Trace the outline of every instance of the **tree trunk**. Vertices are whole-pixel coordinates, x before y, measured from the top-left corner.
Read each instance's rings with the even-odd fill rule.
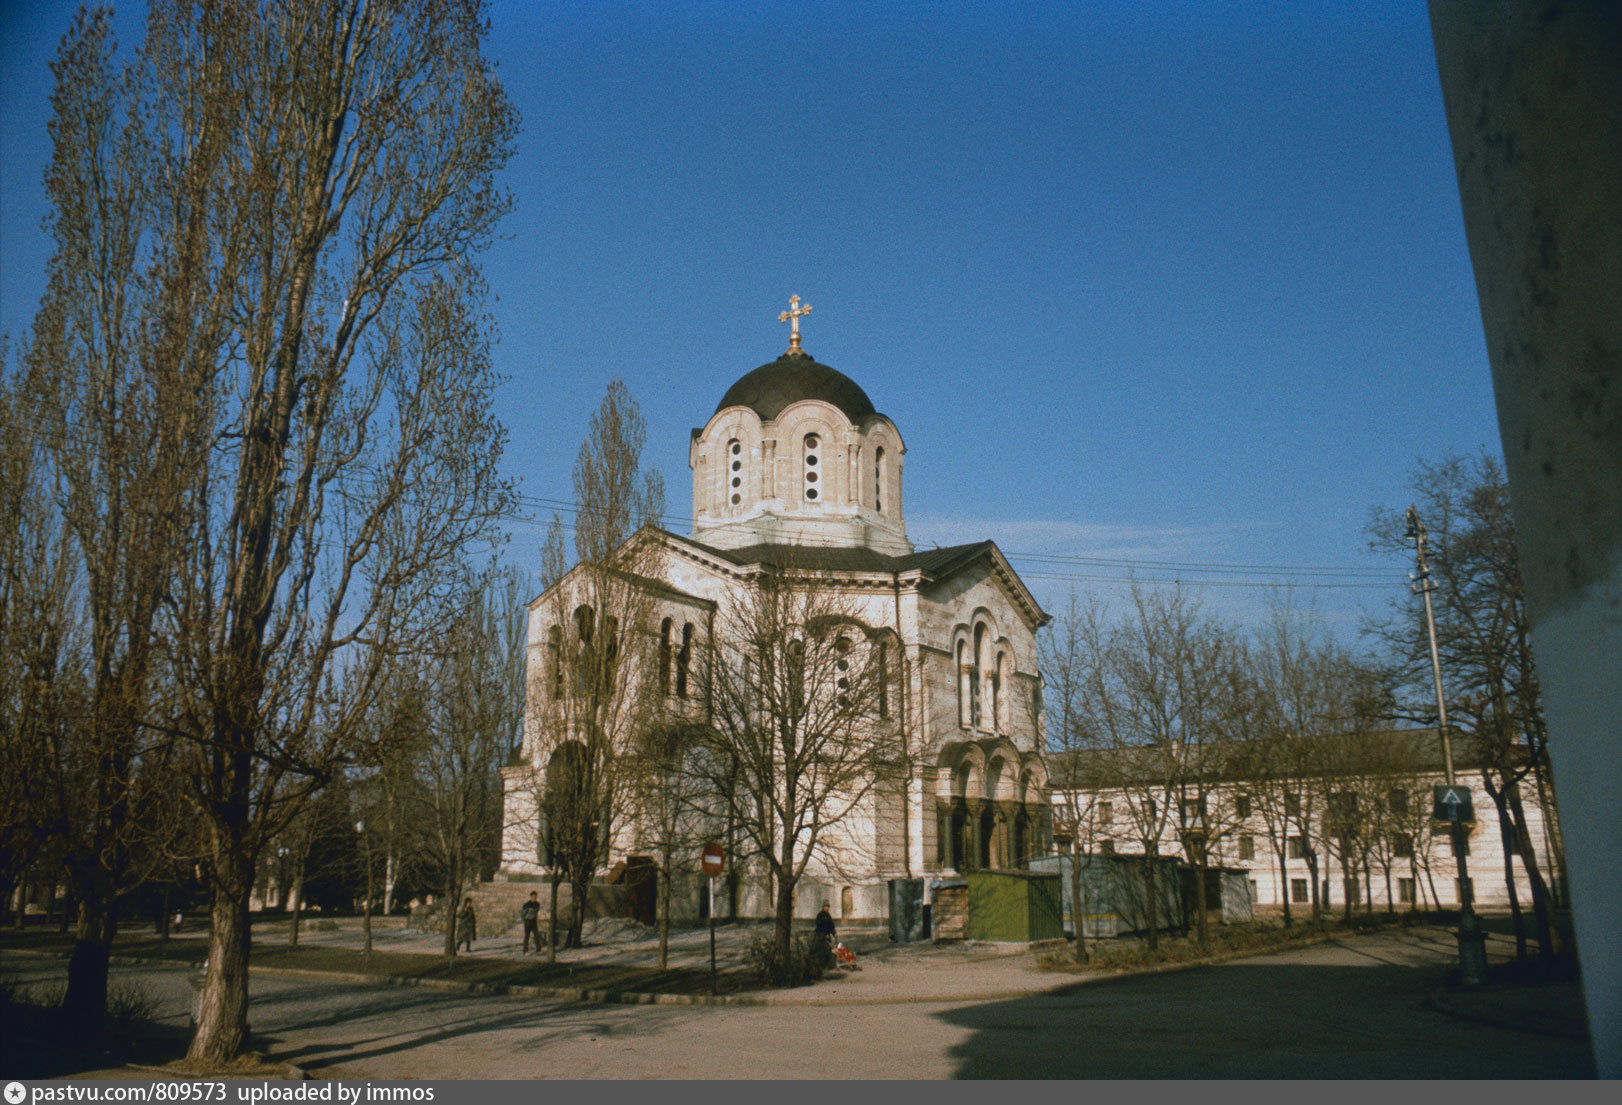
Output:
[[[659,969],[666,969],[668,965],[668,953],[670,922],[670,903],[671,899],[670,874],[672,862],[669,848],[664,850],[664,863],[659,873],[658,901],[659,925],[659,942],[658,963]],[[712,912],[715,907],[713,901],[710,906]]]
[[[1311,915],[1314,923],[1320,922],[1327,904],[1323,900],[1316,854],[1315,850],[1305,849],[1304,856],[1309,872],[1311,907]]]
[[[555,869],[550,877],[549,939],[548,944],[548,962],[556,963],[556,954],[558,943],[558,908],[559,886],[562,877]]]
[[[385,916],[392,914],[393,899],[396,877],[396,857],[391,844],[385,860],[385,866],[382,910]]]
[[[445,919],[443,952],[446,970],[454,967],[458,944],[461,934],[458,930],[461,899],[460,873],[453,861],[447,873],[448,877],[444,887]]]
[[[63,1009],[70,1023],[80,1030],[89,1031],[97,1027],[105,1014],[108,988],[108,974],[111,946],[116,928],[114,913],[107,895],[91,892],[81,895],[76,926],[75,942],[68,967],[68,987]]]
[[[1524,964],[1528,961],[1528,950],[1525,924],[1514,873],[1514,854],[1513,831],[1502,795],[1489,790],[1498,809],[1499,825],[1506,887],[1510,904],[1515,936],[1517,963]]]
[[[774,925],[774,943],[781,962],[786,962],[791,948],[791,943],[795,885],[788,878],[780,876],[777,880]],[[711,907],[712,917],[715,907],[713,901]]]
[[[302,910],[303,864],[299,863],[291,889],[291,914],[288,941],[288,947],[297,947]]]
[[[1533,899],[1534,915],[1540,946],[1540,956],[1545,962],[1558,951],[1558,942],[1554,929],[1548,889],[1543,877],[1526,827],[1524,809],[1520,799],[1518,787],[1511,785],[1506,791],[1516,849],[1528,878]]]
[[[1275,850],[1280,878],[1281,899],[1283,910],[1283,923],[1286,928],[1293,927],[1293,919],[1291,905],[1291,891],[1289,883],[1287,860],[1287,854],[1285,850]]]
[[[571,895],[568,932],[566,936],[566,946],[572,948],[583,948],[583,929],[587,907],[587,899],[592,878],[588,874],[583,878],[570,879]]]
[[[1148,945],[1151,950],[1158,949],[1159,938],[1158,933],[1158,904],[1156,894],[1156,882],[1154,856],[1151,850],[1146,849],[1144,864],[1144,878],[1146,894],[1145,913]]]
[[[211,925],[206,973],[195,1032],[187,1054],[189,1060],[221,1065],[238,1055],[248,1035],[248,971],[250,952],[248,889],[253,884],[252,862],[234,855],[216,858],[216,863],[230,863],[230,870],[218,870],[210,914]]]
[[[1079,964],[1086,964],[1088,960],[1083,903],[1081,889],[1081,855],[1079,843],[1073,840],[1071,849],[1072,855],[1072,864],[1070,885],[1071,913],[1073,921],[1075,942],[1074,951],[1075,960]]]
[[[1195,899],[1197,934],[1197,941],[1200,948],[1206,949],[1209,945],[1207,910],[1207,885],[1208,863],[1207,850],[1201,841],[1197,867],[1198,884],[1196,888]]]

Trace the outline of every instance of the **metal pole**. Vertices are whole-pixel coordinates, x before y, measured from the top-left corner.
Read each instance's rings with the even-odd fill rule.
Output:
[[[713,996],[718,992],[717,981],[715,932],[716,897],[714,892],[715,886],[715,876],[709,876],[709,901],[708,906],[709,926],[711,990]]]
[[[1423,596],[1440,736],[1443,750],[1445,779],[1449,788],[1457,785],[1446,713],[1431,593],[1432,589],[1426,556],[1428,535],[1415,506],[1411,505],[1407,511],[1408,535],[1414,542],[1417,556],[1417,568],[1412,589]],[[1450,837],[1457,865],[1461,906],[1460,926],[1457,934],[1460,953],[1461,982],[1466,985],[1479,985],[1487,981],[1483,933],[1473,907],[1473,886],[1470,880],[1467,856],[1467,841],[1462,824],[1455,819],[1449,821]]]

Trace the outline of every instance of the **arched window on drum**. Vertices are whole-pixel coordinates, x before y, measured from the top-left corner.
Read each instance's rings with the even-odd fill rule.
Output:
[[[825,482],[821,462],[821,439],[816,433],[806,434],[803,440],[802,462],[804,496],[807,501],[815,502],[825,496]]]
[[[734,507],[741,505],[743,484],[745,479],[743,449],[741,441],[735,438],[728,442],[726,453],[727,466],[725,472],[727,501]]]

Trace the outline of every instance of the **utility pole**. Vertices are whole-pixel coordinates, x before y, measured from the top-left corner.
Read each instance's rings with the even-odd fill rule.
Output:
[[[1434,586],[1430,578],[1427,560],[1428,534],[1415,506],[1411,505],[1407,512],[1407,537],[1415,543],[1418,570],[1410,574],[1411,590],[1423,597],[1437,710],[1438,726],[1443,752],[1445,779],[1449,788],[1457,786],[1443,689],[1431,594]],[[1462,822],[1455,819],[1449,821],[1450,836],[1457,865],[1461,904],[1460,925],[1457,934],[1460,957],[1460,978],[1463,985],[1480,985],[1486,981],[1485,936],[1473,907],[1473,886],[1470,880],[1467,855],[1467,839]]]

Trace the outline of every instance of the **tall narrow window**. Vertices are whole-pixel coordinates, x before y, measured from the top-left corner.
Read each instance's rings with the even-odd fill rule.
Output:
[[[672,619],[667,617],[662,621],[660,633],[658,671],[660,694],[667,696],[671,693],[671,666],[673,658],[672,635]]]
[[[956,656],[958,691],[958,722],[961,727],[968,727],[969,722],[968,701],[968,690],[969,670],[966,654],[967,644],[963,641],[959,641],[956,651]]]
[[[985,625],[980,625],[975,628],[973,645],[972,666],[970,677],[970,710],[971,724],[976,728],[981,728],[984,724],[981,699],[982,663],[985,635]]]
[[[734,439],[729,442],[728,451],[728,457],[729,465],[727,473],[729,480],[730,503],[735,506],[741,503],[741,486],[743,478],[741,454],[742,450],[740,441]]]
[[[562,628],[554,624],[548,631],[548,657],[552,678],[552,690],[551,695],[553,699],[562,699],[564,690],[564,672],[562,646]]]
[[[836,674],[835,679],[836,701],[841,709],[847,708],[850,703],[849,693],[850,685],[850,661],[851,643],[848,637],[841,636],[834,641],[835,664]]]
[[[611,684],[614,677],[613,673],[618,656],[618,619],[612,615],[605,616],[603,628],[604,632],[603,648],[604,652],[604,680],[606,684]]]
[[[591,693],[594,672],[593,641],[595,625],[595,612],[590,606],[582,605],[575,612],[574,616],[577,639],[575,650],[575,694],[582,696]]]
[[[884,468],[883,464],[884,458],[884,449],[880,446],[875,452],[874,491],[874,510],[882,514],[884,493],[883,482]]]
[[[805,497],[807,501],[816,501],[822,496],[819,488],[820,438],[815,434],[807,434],[804,439],[804,462],[803,466]]]
[[[684,623],[681,646],[676,659],[676,696],[685,699],[688,694],[692,647],[693,627],[691,623]]]
[[[889,687],[888,662],[888,641],[880,640],[877,645],[877,654],[876,658],[878,686],[878,716],[882,719],[889,718],[889,710],[888,691]]]

